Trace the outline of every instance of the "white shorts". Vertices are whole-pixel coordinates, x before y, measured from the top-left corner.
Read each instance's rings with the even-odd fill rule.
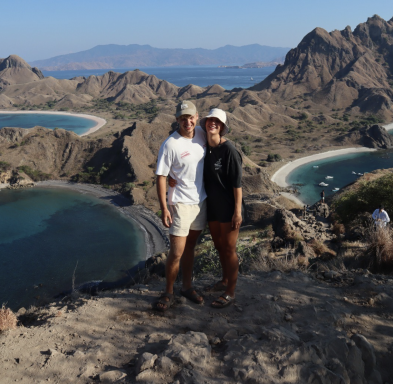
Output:
[[[172,218],[172,224],[168,231],[170,235],[185,237],[189,235],[189,230],[196,230],[194,231],[202,230],[205,228],[207,220],[206,201],[205,199],[204,201],[198,204],[183,204],[179,203],[174,205],[169,205],[169,210],[171,214]]]

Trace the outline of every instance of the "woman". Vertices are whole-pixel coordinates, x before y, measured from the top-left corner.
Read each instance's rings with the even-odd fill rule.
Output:
[[[239,265],[236,250],[236,244],[242,219],[242,191],[241,187],[242,165],[242,160],[241,156],[234,146],[223,137],[229,130],[226,124],[226,113],[220,109],[214,107],[205,118],[201,119],[200,124],[207,134],[207,150],[204,162],[204,182],[207,195],[207,218],[212,238],[219,255],[223,273],[222,279],[207,289],[211,291],[224,291],[224,293],[210,304],[215,308],[223,308],[229,305],[234,301]],[[174,187],[176,182],[170,180],[169,185]]]

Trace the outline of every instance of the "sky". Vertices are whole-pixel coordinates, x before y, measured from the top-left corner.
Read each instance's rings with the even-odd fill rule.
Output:
[[[240,46],[257,43],[263,45],[294,48],[306,34],[316,27],[320,27],[330,31],[344,29],[348,24],[352,29],[375,14],[389,21],[393,16],[393,0],[387,0],[274,0],[200,0],[196,1],[178,0],[113,0],[109,1],[97,0],[14,0],[2,2],[0,32],[0,58],[4,58],[12,54],[18,55],[27,61],[45,59],[59,55],[87,50],[97,45],[114,44],[126,45],[131,44],[146,44],[159,48],[200,48],[213,49],[228,45]]]

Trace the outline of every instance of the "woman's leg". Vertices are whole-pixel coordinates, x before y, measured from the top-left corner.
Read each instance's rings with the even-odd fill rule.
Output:
[[[236,245],[238,237],[239,232],[239,228],[235,229],[232,228],[232,223],[230,222],[228,223],[220,223],[221,233],[221,248],[222,258],[226,260],[223,265],[224,273],[227,278],[228,284],[224,295],[228,295],[234,298],[238,274],[239,265],[238,258],[236,252]]]
[[[213,242],[216,249],[219,255],[220,261],[222,268],[222,278],[221,282],[226,286],[228,283],[228,277],[226,274],[225,261],[226,261],[223,254],[221,250],[222,246],[221,245],[222,241],[221,236],[221,224],[217,221],[209,221],[208,223]]]
[[[227,287],[224,294],[233,297],[235,296],[235,291],[237,280],[239,265],[238,258],[236,252],[236,244],[239,232],[239,229],[233,229],[231,221],[230,223],[209,222],[210,229],[214,244],[219,253],[221,263],[223,270],[223,277],[222,281]],[[213,305],[217,302],[213,302]]]

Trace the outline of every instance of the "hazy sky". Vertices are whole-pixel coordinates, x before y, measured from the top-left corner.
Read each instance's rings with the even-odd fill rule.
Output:
[[[0,59],[12,54],[17,54],[26,60],[31,61],[84,50],[103,44],[146,44],[160,48],[204,48],[213,49],[229,44],[238,46],[256,43],[263,45],[286,47],[295,47],[307,33],[316,27],[321,27],[330,32],[335,29],[343,30],[348,24],[353,28],[376,13],[387,21],[393,17],[393,0],[387,0],[263,0],[200,0],[196,1],[182,0],[113,0],[109,1],[97,0],[13,0],[2,2],[0,30],[1,41],[0,48]]]

